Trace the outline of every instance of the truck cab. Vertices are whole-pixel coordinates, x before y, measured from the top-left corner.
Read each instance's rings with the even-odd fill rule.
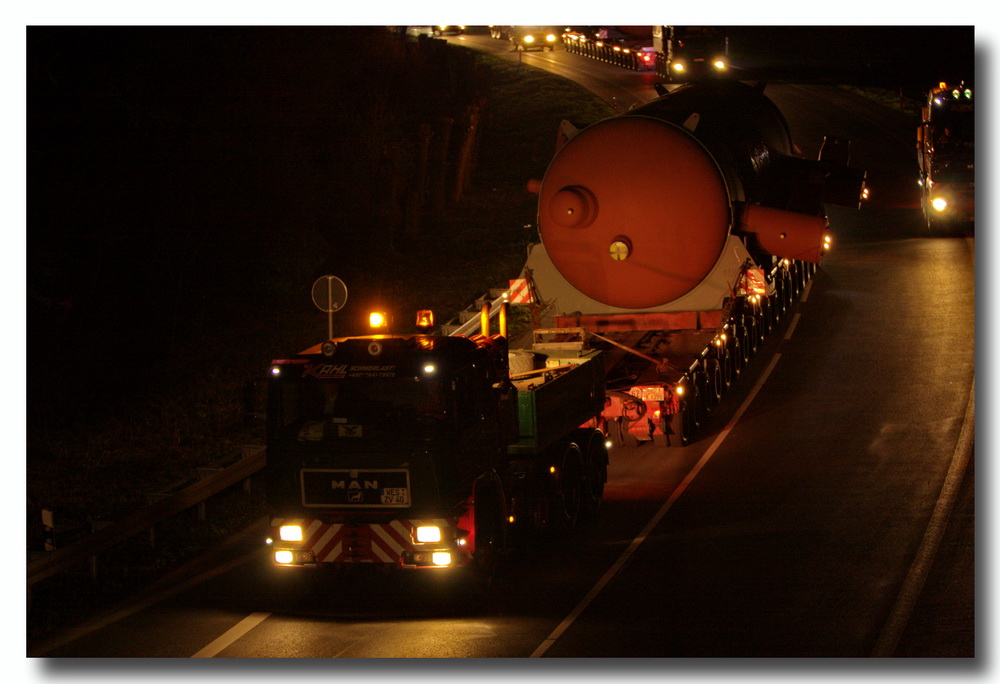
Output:
[[[975,216],[974,205],[975,135],[973,89],[962,84],[951,86],[943,82],[930,90],[927,101],[922,110],[922,121],[917,130],[917,156],[923,215],[928,228],[957,227],[974,224]]]
[[[728,68],[728,36],[716,27],[653,26],[653,46],[657,54],[657,75],[671,82],[685,82],[699,78],[723,76]]]
[[[504,460],[506,443],[515,437],[515,390],[507,379],[505,339],[499,337],[476,342],[464,337],[378,335],[367,337],[333,339],[271,365],[268,398],[268,498],[275,515],[271,525],[276,564],[303,565],[350,562],[379,563],[408,567],[464,565],[471,561],[485,532],[497,534],[504,515],[494,479]],[[478,531],[470,519],[473,498],[491,499],[490,521],[486,521],[481,504]]]

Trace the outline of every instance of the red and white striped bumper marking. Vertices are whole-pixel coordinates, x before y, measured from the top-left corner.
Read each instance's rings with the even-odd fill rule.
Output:
[[[386,524],[374,524],[351,526],[340,524],[324,524],[321,520],[273,519],[271,523],[274,529],[286,524],[298,524],[303,526],[303,542],[297,548],[301,550],[311,550],[319,563],[370,563],[397,564],[405,553],[416,551],[412,541],[411,530],[418,524],[437,524],[443,526],[449,526],[448,520],[395,520]]]

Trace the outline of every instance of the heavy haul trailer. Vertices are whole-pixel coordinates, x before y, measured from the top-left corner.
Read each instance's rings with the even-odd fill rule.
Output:
[[[570,341],[606,350],[609,407],[604,412],[620,441],[647,440],[662,432],[670,445],[685,445],[698,436],[707,414],[738,375],[761,340],[801,291],[830,243],[824,204],[858,206],[866,195],[865,172],[849,166],[849,141],[827,137],[818,160],[796,158],[788,127],[778,108],[763,94],[763,88],[719,79],[686,84],[634,110],[581,129],[562,123],[556,153],[542,180],[528,183],[539,194],[538,223],[541,241],[530,252],[522,277],[532,282],[538,326],[549,330],[548,344]]]
[[[501,549],[518,538],[573,526],[580,516],[596,510],[606,481],[608,456],[603,433],[604,367],[600,352],[521,352],[517,357],[529,360],[528,369],[510,375],[504,313],[500,333],[490,336],[486,317],[480,334],[464,337],[429,335],[379,335],[332,339],[271,365],[268,398],[268,500],[273,512],[271,526],[272,561],[278,566],[349,566],[359,564],[408,569],[468,568],[489,577]]]

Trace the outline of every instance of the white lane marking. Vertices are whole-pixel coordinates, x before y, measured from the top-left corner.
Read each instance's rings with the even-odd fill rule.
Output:
[[[252,614],[245,618],[232,628],[193,655],[192,658],[209,658],[213,657],[243,636],[269,617],[272,613],[262,612],[252,613]]]
[[[773,358],[747,397],[727,425],[719,434],[697,463],[672,493],[668,499],[640,533],[616,561],[574,609],[533,652],[530,657],[541,657],[573,623],[614,577],[648,536],[694,479],[734,428],[773,370],[781,355],[779,352]]]
[[[800,313],[795,313],[791,322],[784,336],[783,340],[790,340],[797,324],[801,315]]]
[[[898,595],[889,618],[872,652],[872,657],[891,657],[897,647],[932,566],[957,498],[959,489],[973,449],[975,414],[975,381],[974,378],[963,423],[948,472],[919,548]]]

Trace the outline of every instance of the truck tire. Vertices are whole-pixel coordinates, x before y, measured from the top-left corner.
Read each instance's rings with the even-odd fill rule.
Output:
[[[684,431],[693,438],[703,430],[707,419],[707,413],[703,388],[705,384],[704,379],[698,377],[702,373],[696,373],[694,380],[691,384],[691,392],[688,398],[688,413],[690,417],[689,422],[690,429]]]
[[[737,328],[734,326],[730,328],[726,343],[727,349],[728,362],[730,366],[730,375],[733,381],[737,380],[744,367],[744,360],[742,344],[739,337]]]
[[[562,465],[556,484],[553,512],[555,516],[555,522],[559,530],[568,532],[573,530],[579,520],[583,503],[583,479],[582,475],[583,463],[583,456],[580,448],[576,443],[570,442],[566,447],[561,461]]]
[[[773,317],[772,312],[770,309],[770,300],[766,297],[761,297],[759,305],[759,320],[761,325],[762,335],[764,338],[770,333],[773,327]]]
[[[594,516],[600,508],[605,484],[607,480],[607,470],[609,459],[604,434],[598,430],[582,429],[574,432],[573,440],[580,448],[583,455],[581,513],[584,518],[589,518]]]
[[[732,369],[732,365],[730,357],[728,344],[717,348],[717,361],[721,375],[721,392],[728,390],[731,385],[733,380]]]
[[[697,391],[695,388],[689,397],[681,401],[680,408],[680,446],[687,446],[694,442],[697,438],[698,430],[698,425],[696,419],[696,412],[693,406],[697,401]]]
[[[791,304],[791,297],[789,281],[785,274],[783,275],[778,282],[778,289],[780,300],[780,306],[781,314],[783,315],[787,314]]]
[[[711,408],[719,404],[721,400],[723,389],[723,384],[721,367],[718,359],[711,359],[706,359],[704,372],[706,380],[705,384],[707,408]]]
[[[506,545],[506,541],[503,500],[497,485],[491,483],[485,485],[482,491],[476,491],[475,505],[476,545],[471,564],[468,569],[472,583],[475,588],[487,588],[492,584],[497,572],[498,563]]]
[[[756,320],[752,315],[746,315],[744,319],[743,329],[745,330],[745,340],[748,358],[753,356],[756,352],[758,348],[760,339],[759,332]]]
[[[779,303],[780,296],[777,293],[766,298],[768,315],[770,323],[770,328],[773,329],[777,326],[781,319],[782,314]]]

